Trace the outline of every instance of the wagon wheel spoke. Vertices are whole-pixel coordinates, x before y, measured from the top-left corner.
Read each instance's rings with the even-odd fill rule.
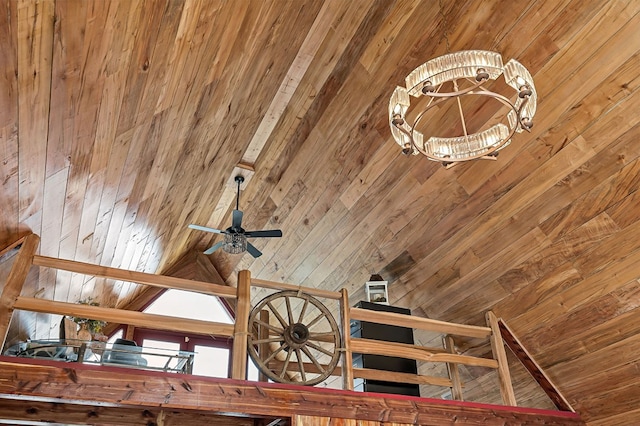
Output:
[[[311,329],[313,326],[314,325],[320,321],[321,319],[326,318],[325,314],[324,313],[320,313],[317,317],[312,320],[308,325],[307,323],[307,328]]]
[[[323,374],[326,370],[311,353],[306,347],[302,347],[301,349],[307,356],[318,369]]]
[[[255,344],[268,343],[273,343],[282,341],[282,336],[276,336],[278,337],[274,337],[262,339],[253,340],[254,345]]]
[[[306,312],[307,308],[309,304],[309,299],[307,298],[305,298],[304,303],[299,316],[298,322],[301,323],[302,323],[304,316]]]
[[[283,379],[286,373],[287,369],[288,366],[292,356],[293,351],[287,351],[287,355],[281,372],[279,376],[282,380]]]
[[[329,356],[333,356],[333,352],[314,344],[310,342],[307,342],[307,346],[311,347],[312,348]]]
[[[333,332],[323,332],[319,333],[310,333],[309,336],[309,340],[332,343],[336,341],[336,334]]]
[[[299,371],[301,375],[303,383],[307,381],[304,366],[304,362],[303,362],[300,349],[296,349],[295,351],[299,368]]]
[[[276,327],[270,324],[265,322],[258,319],[255,319],[254,321],[255,323],[268,328],[269,329],[275,331],[277,334],[282,335],[284,332],[285,331],[281,328]]]
[[[274,307],[271,303],[272,302],[267,302],[267,307],[268,305],[272,312],[276,317],[282,326],[284,328],[285,328],[289,325],[284,319],[281,315]]]
[[[285,301],[288,319],[289,319],[289,324],[294,324],[295,322],[292,311],[291,306],[290,299],[289,297],[285,297]]]
[[[277,355],[279,353],[284,350],[287,346],[287,345],[288,344],[284,343],[276,350],[271,353],[266,359],[262,361],[265,365],[268,365],[270,361],[274,359]]]

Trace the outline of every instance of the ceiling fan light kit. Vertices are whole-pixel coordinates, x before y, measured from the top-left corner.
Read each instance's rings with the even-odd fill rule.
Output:
[[[224,242],[221,248],[226,252],[232,254],[237,254],[245,252],[247,249],[247,241],[246,237],[242,234],[233,234],[229,233],[224,235]]]
[[[499,151],[510,143],[514,133],[531,129],[537,105],[537,94],[531,74],[523,65],[513,59],[503,65],[501,55],[495,52],[478,50],[469,50],[450,53],[430,60],[413,70],[405,79],[406,87],[396,86],[389,103],[389,122],[393,138],[402,148],[404,154],[408,155],[421,153],[431,160],[442,162],[446,166],[478,158],[495,159]],[[473,133],[468,132],[461,99],[474,95],[493,98],[507,107],[506,124],[501,122]],[[462,127],[462,135],[451,137],[430,136],[425,142],[423,133],[415,129],[427,112],[447,101],[452,99],[456,101]],[[486,89],[483,85],[490,80],[495,80],[502,74],[507,85],[516,90],[515,101],[504,95]],[[423,95],[429,99],[423,110],[417,112],[410,125],[407,121],[407,115],[410,105],[410,97],[418,98]]]
[[[242,227],[243,212],[239,210],[240,187],[244,180],[244,176],[238,175],[234,179],[237,184],[237,192],[236,207],[232,213],[232,225],[225,230],[221,230],[193,224],[189,224],[189,228],[202,231],[220,234],[224,234],[224,240],[213,245],[203,253],[207,255],[211,254],[221,247],[224,251],[231,254],[239,254],[247,251],[255,258],[259,257],[263,254],[257,248],[247,241],[247,238],[261,238],[282,237],[282,230],[269,230],[245,231]]]

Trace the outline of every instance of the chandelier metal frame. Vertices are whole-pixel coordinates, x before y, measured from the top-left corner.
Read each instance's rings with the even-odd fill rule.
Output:
[[[517,61],[512,59],[504,66],[500,54],[491,51],[471,50],[451,53],[433,59],[421,65],[411,72],[405,79],[406,87],[397,86],[391,97],[389,105],[389,122],[392,135],[406,155],[422,153],[431,160],[440,162],[449,167],[457,163],[480,158],[485,159],[495,159],[499,151],[510,143],[515,132],[530,131],[537,106],[537,95],[532,77],[526,68]],[[486,129],[469,134],[460,98],[468,96],[486,96],[497,100],[508,108],[507,124],[500,122]],[[451,99],[455,99],[462,124],[463,135],[452,137],[431,136],[426,142],[422,133],[415,129],[430,110]],[[504,76],[505,82],[516,90],[517,96],[513,101],[506,96],[486,89],[483,85],[490,80],[496,80],[500,75]],[[429,96],[428,105],[417,114],[411,125],[407,121],[407,115],[410,105],[410,97]],[[443,88],[448,82],[453,85],[453,91],[443,92]]]

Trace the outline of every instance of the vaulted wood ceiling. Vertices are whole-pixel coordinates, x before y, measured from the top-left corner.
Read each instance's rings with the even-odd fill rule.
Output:
[[[216,252],[209,257],[224,279],[233,286],[238,269],[250,269],[255,277],[331,289],[348,288],[353,302],[363,297],[363,284],[373,272],[389,280],[391,303],[437,319],[480,325],[488,308],[503,317],[584,418],[596,424],[631,424],[640,417],[639,351],[640,343],[640,224],[636,205],[640,192],[639,96],[640,2],[564,0],[542,1],[332,1],[272,0],[133,1],[27,0],[0,3],[0,241],[12,241],[29,229],[43,237],[39,254],[149,272],[164,272],[185,253],[209,247],[212,235],[187,229],[189,223],[227,228],[234,202],[233,177],[240,172],[248,178],[241,199],[245,229],[282,228],[284,238],[252,241],[265,254],[260,258]],[[492,49],[525,65],[533,75],[540,98],[531,134],[518,134],[496,161],[476,161],[448,169],[421,156],[404,157],[391,138],[386,116],[389,97],[411,69],[448,50]],[[74,302],[90,296],[104,305],[126,305],[141,290],[132,284],[89,280],[83,276],[62,273],[41,276],[39,296]],[[492,103],[475,105],[472,122],[480,125],[496,112]],[[445,117],[432,127],[443,136],[455,134],[459,124]]]

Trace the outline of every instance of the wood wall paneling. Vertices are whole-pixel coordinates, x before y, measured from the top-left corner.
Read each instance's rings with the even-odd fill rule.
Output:
[[[172,271],[185,254],[203,250],[221,237],[187,229],[189,222],[226,229],[234,205],[235,187],[227,185],[239,169],[251,174],[241,196],[244,229],[283,229],[283,238],[251,240],[264,254],[260,258],[216,252],[207,259],[216,273],[186,278],[236,287],[238,270],[248,269],[254,278],[334,291],[347,290],[352,304],[364,298],[364,282],[375,272],[389,281],[391,304],[410,308],[415,316],[479,326],[490,309],[503,318],[584,419],[597,424],[633,423],[638,416],[634,384],[619,374],[634,372],[629,354],[636,344],[638,235],[639,105],[640,4],[636,2],[563,0],[555,2],[443,1],[426,8],[421,1],[336,0],[282,1],[95,1],[27,0],[0,4],[0,247],[32,231],[41,236],[40,255],[150,273]],[[478,161],[446,169],[420,156],[403,157],[390,135],[387,113],[389,95],[412,69],[437,55],[464,49],[494,50],[527,66],[538,90],[538,107],[531,133],[517,134],[495,161]],[[104,307],[141,307],[159,291],[126,281],[40,268],[21,296],[73,303],[90,296]],[[498,400],[496,373],[465,366],[460,372],[466,399]],[[425,135],[452,136],[462,128],[453,102],[432,110],[422,130]],[[498,104],[476,97],[463,103],[470,128],[494,122],[499,115]],[[30,337],[55,336],[54,318],[19,314]],[[468,338],[454,342],[463,355],[488,355],[489,346]],[[533,384],[515,385],[518,399],[541,401]],[[254,287],[251,293],[253,304],[274,290]],[[437,336],[415,334],[427,346],[439,345]],[[589,364],[594,369],[584,376],[572,374]],[[427,105],[424,98],[411,100],[414,107]],[[486,87],[498,90],[506,85],[499,82]],[[447,372],[421,367],[434,375]],[[607,377],[620,377],[619,388]]]

